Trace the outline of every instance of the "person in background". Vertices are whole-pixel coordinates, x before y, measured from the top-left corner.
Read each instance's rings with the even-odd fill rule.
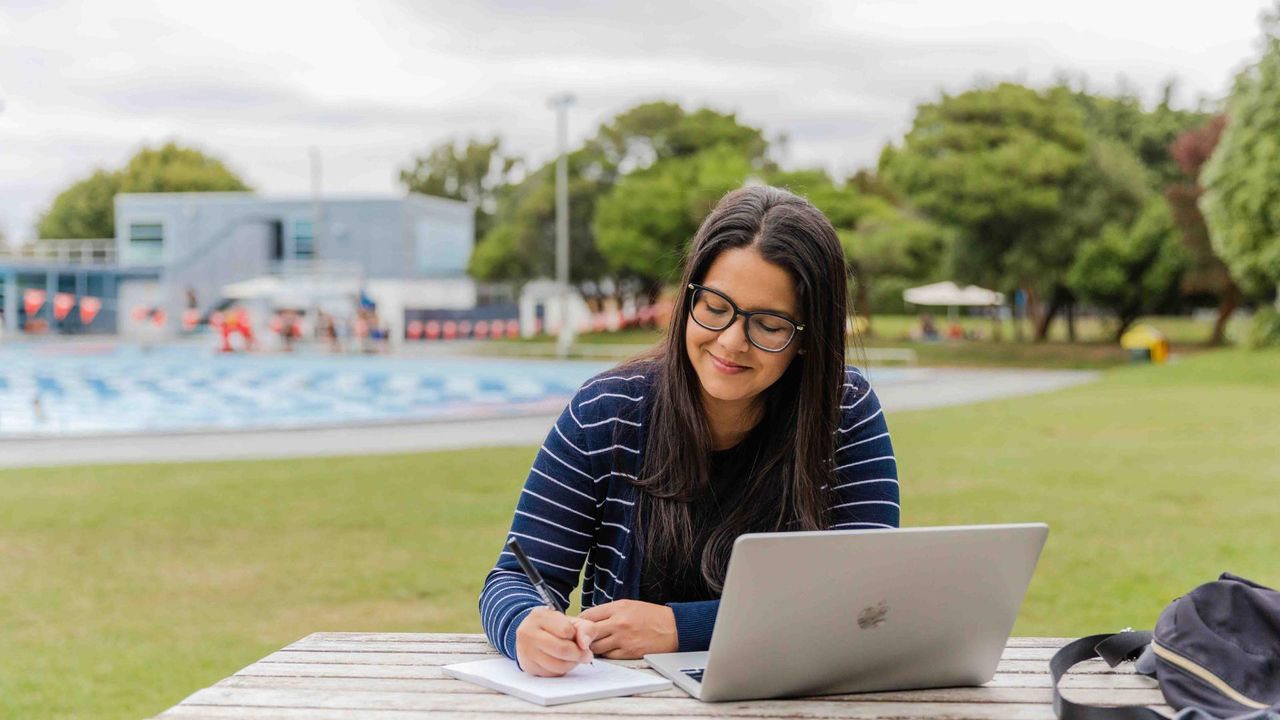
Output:
[[[502,548],[479,597],[480,620],[491,643],[530,675],[558,676],[595,656],[636,659],[647,653],[704,650],[709,646],[733,541],[746,532],[896,528],[900,513],[896,462],[882,409],[864,374],[845,364],[847,263],[835,232],[827,218],[805,199],[773,187],[746,187],[726,195],[705,220],[691,243],[665,339],[646,355],[592,378],[578,389],[540,447],[519,497],[507,538],[517,538],[564,607],[582,575],[581,614],[573,618],[546,608],[509,551]]]

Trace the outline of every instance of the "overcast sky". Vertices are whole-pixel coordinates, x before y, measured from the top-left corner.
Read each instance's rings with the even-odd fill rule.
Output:
[[[644,100],[664,99],[736,112],[742,121],[789,138],[787,166],[821,165],[841,175],[875,162],[883,143],[899,140],[910,124],[915,105],[982,80],[1047,84],[1063,72],[1086,76],[1095,88],[1114,91],[1121,77],[1151,100],[1168,77],[1179,79],[1178,104],[1224,95],[1234,74],[1257,53],[1258,17],[1268,0],[1223,0],[1182,12],[1166,0],[1074,0],[1065,4],[1014,0],[769,0],[621,0],[617,3],[582,0],[337,0],[302,4],[272,0],[59,2],[0,0],[0,229],[12,239],[32,238],[36,218],[60,189],[100,167],[117,168],[143,144],[175,139],[215,154],[262,193],[306,193],[309,187],[308,145],[322,148],[325,192],[400,194],[396,174],[417,153],[445,139],[502,135],[511,151],[538,163],[554,153],[554,119],[545,98],[566,89],[578,97],[569,126],[578,141],[616,113]]]

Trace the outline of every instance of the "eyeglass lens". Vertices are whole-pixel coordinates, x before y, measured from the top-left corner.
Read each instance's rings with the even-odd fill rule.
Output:
[[[757,315],[753,314],[748,319],[746,332],[749,340],[764,350],[780,350],[786,347],[796,331],[795,325],[783,318],[770,315]],[[734,308],[724,297],[700,288],[695,294],[692,310],[693,319],[704,327],[711,330],[722,330],[728,327],[735,318]]]

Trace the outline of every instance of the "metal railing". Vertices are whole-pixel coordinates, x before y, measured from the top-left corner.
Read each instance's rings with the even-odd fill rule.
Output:
[[[0,261],[27,263],[48,263],[101,266],[112,265],[117,263],[116,243],[115,239],[43,239],[13,247],[0,247]]]

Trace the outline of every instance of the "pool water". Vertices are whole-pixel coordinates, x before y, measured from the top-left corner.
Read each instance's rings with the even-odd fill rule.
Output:
[[[407,358],[380,356],[337,356],[320,354],[218,355],[203,346],[165,346],[149,349],[129,344],[67,345],[32,343],[0,345],[0,437],[170,432],[215,429],[234,430],[506,416],[510,414],[559,411],[583,381],[611,365],[600,362],[484,359],[451,357]]]

